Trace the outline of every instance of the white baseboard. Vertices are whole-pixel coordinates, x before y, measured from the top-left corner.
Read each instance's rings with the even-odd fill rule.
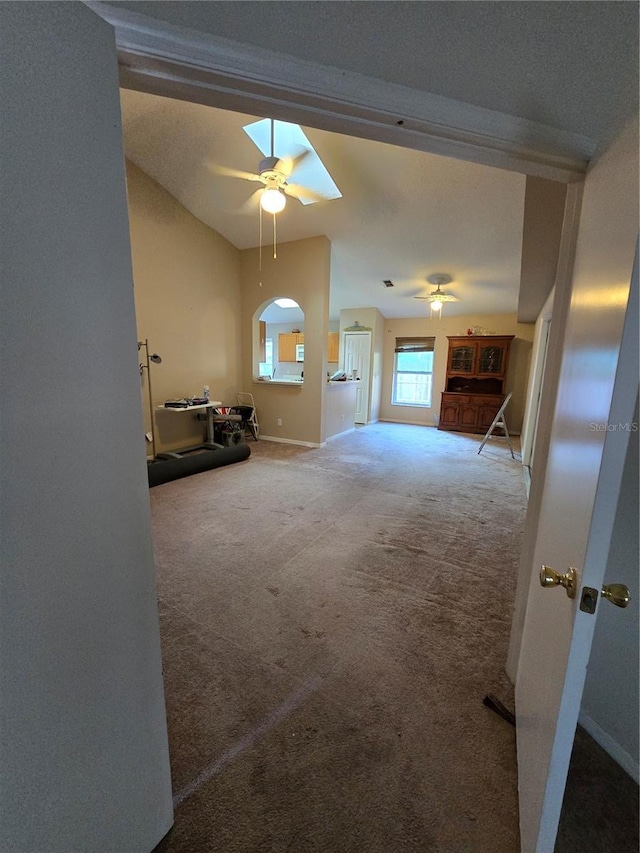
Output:
[[[380,422],[387,423],[393,423],[411,425],[421,426],[426,427],[435,427],[435,424],[431,423],[421,422],[404,419],[379,418]]]
[[[621,746],[596,722],[587,714],[581,710],[579,717],[579,723],[604,750],[638,783],[640,775],[638,762],[633,759],[625,749]]]
[[[356,431],[356,427],[351,427],[341,432],[328,437],[327,437],[323,443],[323,447],[327,443],[344,436],[348,434]]]
[[[259,439],[262,440],[290,444],[313,448],[319,448],[324,445],[321,443],[314,443],[279,437],[265,435],[260,432]]]

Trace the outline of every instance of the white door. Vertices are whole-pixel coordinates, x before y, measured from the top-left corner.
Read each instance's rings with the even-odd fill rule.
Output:
[[[584,586],[601,590],[629,433],[625,428],[632,419],[638,381],[638,273],[634,261],[638,230],[637,201],[637,127],[628,127],[596,164],[586,178],[567,327],[540,514],[516,686],[517,737],[521,836],[523,853],[552,853],[555,839],[596,616],[578,610]],[[576,599],[570,600],[562,587],[542,588],[538,576],[541,563],[563,573],[574,566],[578,574]],[[601,598],[597,608],[612,606]],[[634,279],[627,313],[630,279]]]
[[[354,373],[357,378],[355,423],[365,424],[368,420],[371,350],[371,332],[345,332],[344,351],[344,369],[349,379]]]

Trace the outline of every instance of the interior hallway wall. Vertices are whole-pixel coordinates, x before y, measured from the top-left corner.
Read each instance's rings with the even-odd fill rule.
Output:
[[[0,91],[3,143],[3,197],[12,201],[2,209],[1,371],[2,425],[0,532],[2,543],[0,646],[0,849],[5,853],[149,853],[170,828],[173,815],[147,480],[142,437],[142,408],[138,389],[136,335],[119,104],[117,60],[113,30],[82,3],[1,3],[4,67]]]
[[[447,336],[465,335],[467,328],[477,326],[488,329],[498,335],[516,335],[511,345],[506,390],[514,392],[506,413],[509,432],[519,433],[522,426],[526,398],[531,351],[535,328],[534,323],[518,323],[515,314],[447,316],[445,305],[443,317],[386,320],[385,329],[381,411],[380,418],[387,421],[396,421],[428,425],[433,425],[440,411],[440,395],[444,389],[448,350]],[[429,408],[391,405],[394,365],[395,337],[411,337],[415,336],[434,336],[435,340],[432,404]]]
[[[206,434],[205,424],[196,420],[195,414],[156,411],[156,407],[168,399],[202,395],[204,386],[209,385],[212,397],[226,404],[235,404],[241,375],[239,251],[223,237],[190,214],[174,197],[131,162],[127,162],[127,182],[137,328],[140,341],[149,338],[150,350],[162,356],[162,364],[151,364],[157,451],[186,447],[200,442]],[[141,380],[146,432],[150,428],[145,370]]]

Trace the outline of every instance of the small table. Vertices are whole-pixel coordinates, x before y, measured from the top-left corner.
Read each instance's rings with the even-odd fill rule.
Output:
[[[203,444],[181,449],[179,452],[172,452],[168,451],[157,454],[157,457],[163,459],[179,458],[185,453],[191,452],[201,449],[216,449],[222,446],[215,443],[214,428],[214,409],[222,405],[222,401],[210,401],[206,403],[181,407],[174,407],[158,406],[157,410],[176,413],[191,412],[201,410],[206,410],[207,418],[207,442]]]

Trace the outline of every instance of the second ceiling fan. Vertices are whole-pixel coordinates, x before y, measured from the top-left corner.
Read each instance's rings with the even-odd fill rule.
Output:
[[[441,290],[441,285],[450,283],[452,280],[451,276],[444,274],[435,274],[427,278],[428,282],[436,285],[436,289],[426,296],[414,296],[415,299],[426,300],[430,303],[431,315],[435,312],[440,313],[444,303],[456,302],[460,300],[456,297],[446,293]]]

